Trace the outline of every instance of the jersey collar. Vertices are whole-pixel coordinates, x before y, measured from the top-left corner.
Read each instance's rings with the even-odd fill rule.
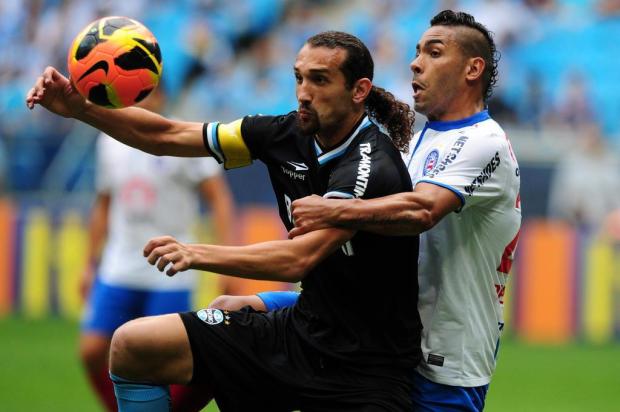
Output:
[[[359,124],[350,136],[341,143],[341,144],[327,152],[323,153],[320,147],[315,138],[313,142],[319,165],[323,165],[331,160],[339,157],[343,155],[348,147],[356,136],[363,130],[372,124],[372,123],[367,115],[365,115]]]
[[[446,131],[465,127],[470,126],[483,121],[490,119],[490,114],[489,116],[488,110],[484,110],[469,117],[462,119],[450,121],[431,121],[427,122],[427,127],[433,130],[440,131]]]

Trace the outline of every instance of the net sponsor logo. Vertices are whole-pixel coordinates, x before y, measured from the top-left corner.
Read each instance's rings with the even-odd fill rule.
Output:
[[[433,169],[429,171],[426,170],[426,163],[423,175],[428,175],[429,178],[433,178],[443,171],[448,166],[454,162],[462,150],[469,138],[466,136],[459,136],[454,143],[442,161]]]

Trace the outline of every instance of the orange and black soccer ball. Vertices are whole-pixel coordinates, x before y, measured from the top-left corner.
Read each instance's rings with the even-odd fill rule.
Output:
[[[68,68],[72,82],[80,94],[95,104],[110,108],[120,108],[130,106],[144,99],[158,84],[162,71],[162,58],[157,40],[145,26],[134,20],[126,17],[110,16],[94,21],[78,34],[71,46],[68,57]]]

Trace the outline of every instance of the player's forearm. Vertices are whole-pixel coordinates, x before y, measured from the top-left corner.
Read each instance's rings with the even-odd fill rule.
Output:
[[[194,256],[191,268],[204,270],[246,278],[292,282],[298,282],[314,267],[352,237],[354,232],[342,229],[325,229],[309,233],[292,240],[282,240],[259,243],[241,247],[208,245],[189,245]]]
[[[363,231],[367,231],[389,236],[400,235],[414,235],[424,232],[435,225],[436,220],[431,212],[432,206],[429,200],[413,192],[405,192],[381,198],[364,200],[360,199],[346,200],[339,200],[331,214],[331,223],[335,225]]]
[[[100,130],[123,143],[151,154],[160,155],[192,157],[208,155],[201,141],[202,125],[198,123],[181,122],[169,120],[160,115],[141,108],[133,107],[121,109],[106,109],[90,103],[86,103],[85,107],[74,117]]]
[[[212,245],[189,245],[195,256],[194,269],[204,270],[244,278],[263,280],[270,280],[290,282],[299,282],[312,267],[309,256],[295,255],[294,251],[286,247],[283,242],[294,242],[292,241],[274,241],[239,247]]]

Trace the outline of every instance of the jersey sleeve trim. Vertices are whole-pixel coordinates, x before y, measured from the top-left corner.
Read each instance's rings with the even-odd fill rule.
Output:
[[[330,198],[349,199],[353,199],[355,196],[352,194],[344,192],[338,191],[332,191],[325,193],[322,198]]]
[[[205,147],[209,153],[217,162],[221,164],[225,161],[222,153],[219,147],[219,143],[217,137],[217,130],[219,122],[214,122],[212,123],[205,123],[203,126],[203,141]]]
[[[460,211],[465,204],[465,198],[462,193],[455,188],[449,185],[435,181],[431,180],[423,179],[424,180],[419,180],[416,184],[416,185],[420,183],[428,183],[436,185],[442,187],[451,191],[457,195],[461,202],[461,208],[459,208]]]

